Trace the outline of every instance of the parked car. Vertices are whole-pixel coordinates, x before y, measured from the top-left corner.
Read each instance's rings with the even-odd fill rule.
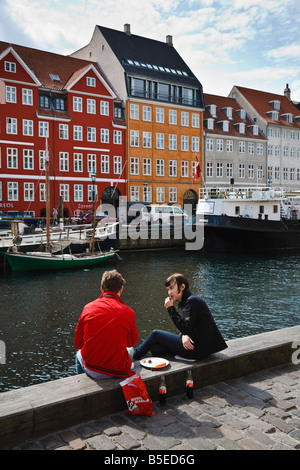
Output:
[[[149,222],[162,223],[172,223],[177,219],[183,222],[188,219],[188,214],[180,208],[176,206],[160,205],[153,204],[146,207],[142,210],[142,219]]]
[[[111,223],[118,222],[118,219],[116,218],[110,217],[105,213],[101,212],[97,212],[96,215],[96,222]],[[94,213],[92,212],[90,212],[85,214],[80,218],[79,223],[84,224],[88,224],[93,223],[94,217]]]
[[[146,206],[150,206],[150,204],[146,202],[132,201],[128,202],[127,202],[119,207],[118,212],[120,220],[124,223],[128,223],[128,224],[139,217],[142,213],[142,211]]]
[[[32,225],[35,226],[37,225],[38,219],[32,215],[32,213],[28,211],[9,211],[8,210],[7,215],[13,219],[19,220],[19,219],[23,220],[25,224],[32,226]]]

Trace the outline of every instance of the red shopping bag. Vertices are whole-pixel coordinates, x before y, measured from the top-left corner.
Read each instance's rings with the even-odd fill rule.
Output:
[[[152,402],[149,396],[145,385],[143,381],[139,375],[136,374],[119,383],[122,387],[124,397],[128,408],[127,412],[132,415],[143,415],[150,416],[154,415]]]

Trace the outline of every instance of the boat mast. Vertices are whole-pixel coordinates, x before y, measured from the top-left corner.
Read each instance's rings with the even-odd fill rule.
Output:
[[[47,240],[46,249],[49,253],[50,249],[50,194],[49,173],[49,160],[48,141],[46,137],[46,146],[45,159],[46,179],[46,228]]]

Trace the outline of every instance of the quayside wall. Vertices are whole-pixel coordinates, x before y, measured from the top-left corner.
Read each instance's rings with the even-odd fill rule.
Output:
[[[120,383],[122,379],[114,378],[98,381],[81,374],[6,392],[0,393],[0,449],[8,449],[18,445],[73,426],[127,409]],[[158,398],[158,391],[161,375],[165,374],[168,396],[184,393],[185,387],[185,382],[187,370],[192,368],[195,389],[208,385],[235,378],[280,365],[291,363],[296,347],[300,348],[300,326],[283,329],[228,341],[228,348],[222,352],[212,355],[206,359],[190,363],[171,359],[168,367],[159,371],[154,371],[143,368],[137,361],[134,371],[140,375],[146,385],[150,398],[155,402]]]

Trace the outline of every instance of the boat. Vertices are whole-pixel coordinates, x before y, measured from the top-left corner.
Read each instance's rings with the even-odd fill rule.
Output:
[[[74,254],[70,251],[69,253],[64,253],[64,250],[71,247],[72,240],[58,240],[56,247],[51,239],[50,232],[50,201],[49,168],[49,155],[47,141],[46,142],[46,156],[45,160],[46,178],[46,244],[43,251],[33,251],[23,252],[19,250],[17,242],[8,248],[4,255],[9,264],[12,271],[29,271],[42,270],[65,269],[71,269],[91,267],[112,259],[116,255],[118,250],[111,249],[109,252],[95,251],[95,240],[97,233],[100,238],[101,231],[104,227],[96,227],[96,215],[95,206],[96,200],[94,200],[94,217],[93,226],[91,232],[91,240],[82,240],[76,239],[75,243],[90,243],[91,249],[80,253]]]
[[[63,270],[68,269],[89,268],[111,260],[115,257],[117,250],[109,250],[111,251],[101,253],[97,252],[92,255],[89,253],[80,253],[76,254],[68,253],[63,253],[59,254],[51,252],[28,252],[24,253],[20,252],[5,252],[4,254],[9,264],[12,271],[29,271],[52,270]]]
[[[262,251],[295,250],[300,250],[300,193],[288,193],[281,188],[277,189],[269,187],[223,188],[208,188],[204,187],[201,191],[197,206],[196,217],[196,224],[204,224],[204,242],[203,251]]]

